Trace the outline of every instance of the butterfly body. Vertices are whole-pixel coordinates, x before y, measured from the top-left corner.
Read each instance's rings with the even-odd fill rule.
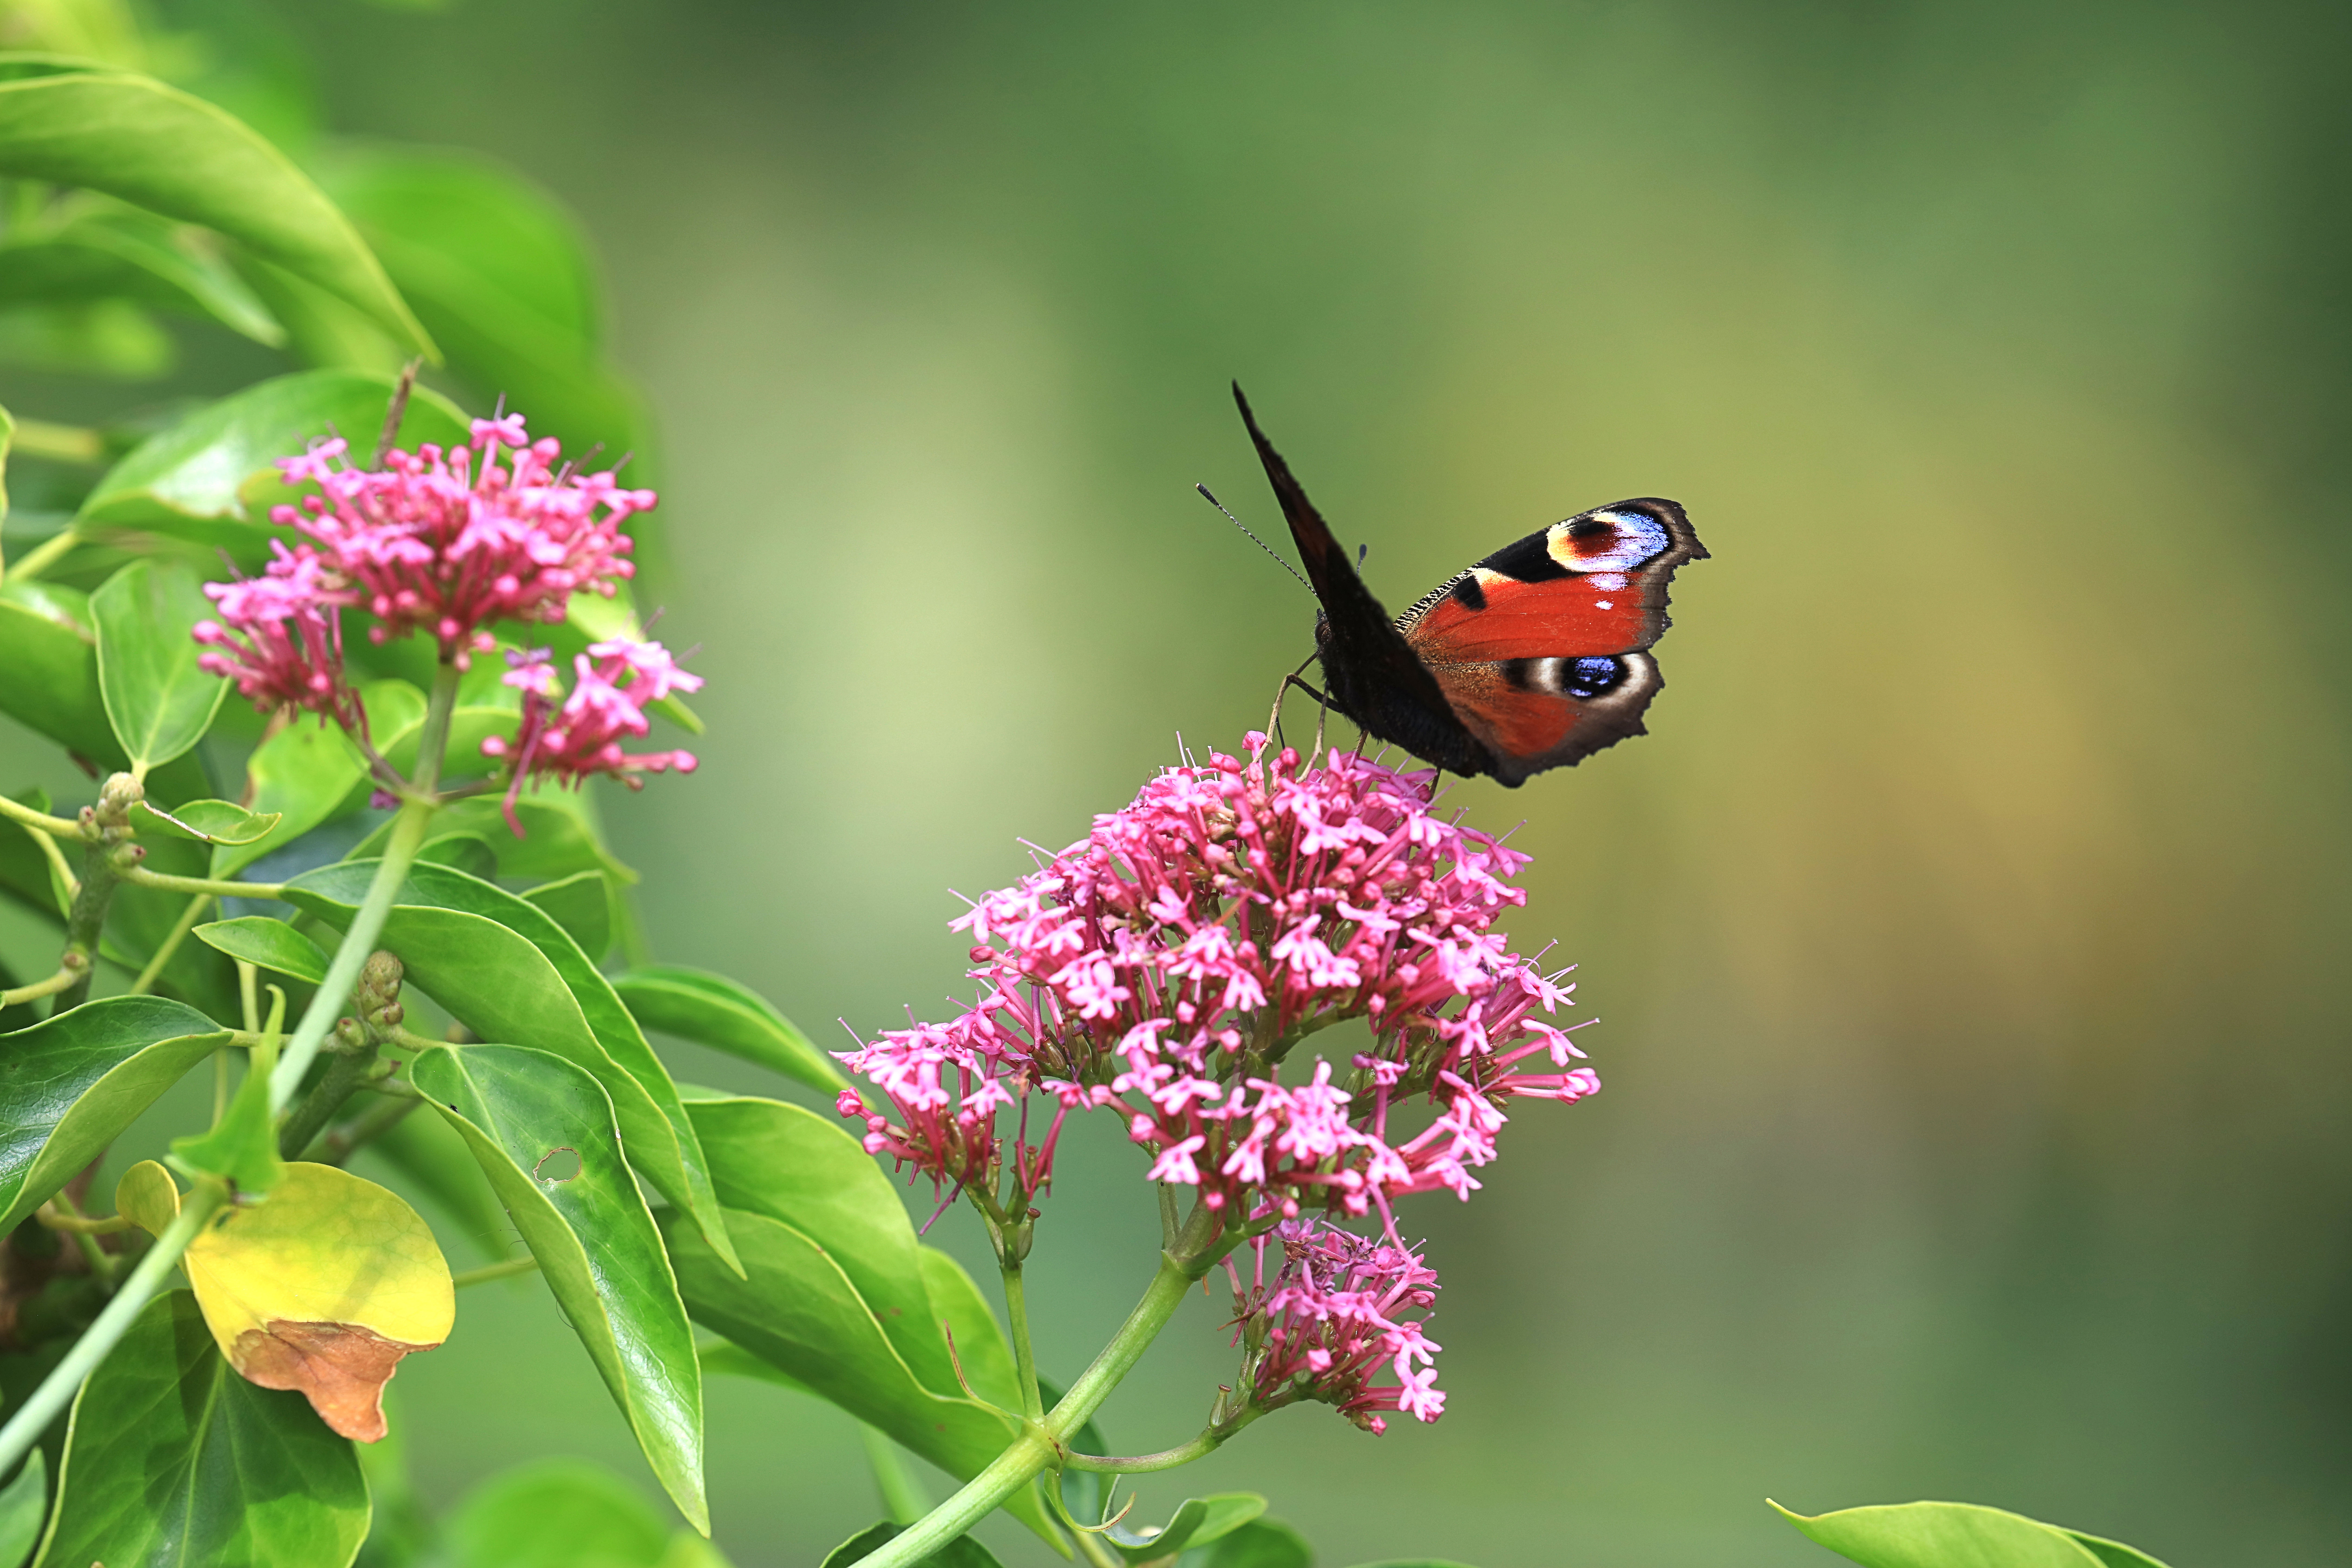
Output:
[[[1364,584],[1285,462],[1261,432],[1237,386],[1234,394],[1322,607],[1315,633],[1330,704],[1371,735],[1396,744],[1449,773],[1492,776],[1509,787],[1545,769],[1567,764],[1643,731],[1642,714],[1664,683],[1649,650],[1667,628],[1667,587],[1676,567],[1706,555],[1678,503],[1658,498],[1635,498],[1556,522],[1494,552],[1438,587],[1393,619]]]

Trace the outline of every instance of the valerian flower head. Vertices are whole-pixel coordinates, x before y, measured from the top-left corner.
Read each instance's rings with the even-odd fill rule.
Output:
[[[488,645],[485,627],[497,621],[560,622],[574,591],[610,595],[635,572],[621,522],[657,503],[654,491],[622,489],[611,471],[585,474],[557,466],[561,446],[551,438],[530,441],[520,415],[472,422],[469,444],[446,450],[434,444],[388,452],[380,469],[353,468],[340,437],[278,464],[288,483],[316,483],[319,491],[272,510],[272,521],[299,530],[316,548],[323,576],[341,603],[368,610],[381,623],[369,633],[375,641],[420,630],[437,640],[442,658],[459,662]]]
[[[507,820],[519,837],[522,832],[512,808],[525,780],[537,777],[575,785],[600,773],[637,789],[646,773],[694,772],[698,761],[689,751],[629,752],[624,745],[650,730],[645,709],[675,691],[697,691],[703,679],[680,668],[661,643],[622,637],[595,644],[573,659],[573,684],[567,697],[548,649],[511,652],[503,683],[522,691],[522,722],[514,740],[493,736],[482,741],[482,752],[507,764],[510,774],[505,806]]]
[[[978,1001],[955,1019],[885,1032],[841,1058],[880,1089],[887,1109],[845,1092],[839,1110],[865,1122],[866,1145],[948,1184],[986,1186],[1006,1167],[1024,1194],[1045,1186],[1063,1121],[1072,1110],[1113,1110],[1153,1158],[1148,1180],[1194,1187],[1213,1210],[1289,1217],[1314,1207],[1360,1215],[1408,1193],[1443,1188],[1468,1196],[1515,1097],[1575,1100],[1600,1088],[1566,1031],[1545,1021],[1571,996],[1491,927],[1525,897],[1509,880],[1528,858],[1433,809],[1433,773],[1403,773],[1345,752],[1312,767],[1252,733],[1247,763],[1226,755],[1170,770],[1017,885],[984,896],[954,926],[971,932]],[[1370,1047],[1344,1062],[1293,1059],[1309,1034],[1350,1018],[1369,1026]],[[1398,1127],[1410,1100],[1435,1107],[1418,1131]],[[1010,1150],[1000,1134],[1000,1113],[1020,1107]]]
[[[1443,1347],[1427,1339],[1423,1327],[1438,1289],[1437,1277],[1413,1250],[1384,1238],[1368,1238],[1318,1220],[1287,1221],[1253,1239],[1254,1272],[1246,1286],[1230,1258],[1225,1265],[1234,1288],[1234,1331],[1244,1351],[1244,1372],[1252,1402],[1267,1410],[1307,1399],[1330,1404],[1364,1429],[1378,1435],[1386,1428],[1381,1412],[1397,1409],[1428,1424],[1442,1415],[1445,1395],[1435,1387],[1434,1354]],[[1267,1279],[1268,1251],[1275,1252],[1273,1279]],[[1393,1373],[1395,1383],[1375,1382],[1384,1373]]]
[[[234,681],[239,693],[267,710],[283,705],[331,716],[355,731],[363,722],[359,704],[344,673],[340,612],[344,598],[330,586],[320,557],[309,545],[289,547],[273,541],[273,556],[261,577],[204,584],[204,593],[215,603],[220,618],[198,622],[192,635],[208,648],[197,659],[202,669]]]

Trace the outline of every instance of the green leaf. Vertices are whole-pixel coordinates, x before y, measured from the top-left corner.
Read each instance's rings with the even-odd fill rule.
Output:
[[[958,1478],[969,1479],[997,1457],[1016,1434],[1009,1418],[965,1397],[936,1394],[918,1378],[838,1262],[803,1232],[764,1215],[730,1209],[726,1217],[747,1276],[738,1279],[689,1228],[665,1215],[664,1232],[683,1295],[695,1320],[782,1370],[797,1382]],[[1034,1485],[1017,1493],[1003,1506],[1048,1542],[1055,1538]]]
[[[0,406],[0,521],[5,521],[7,513],[8,504],[5,481],[6,459],[15,436],[15,420],[5,408]],[[0,571],[5,571],[5,562],[0,562]]]
[[[497,875],[498,864],[495,851],[487,840],[474,832],[438,834],[420,846],[416,858],[421,863],[448,867],[487,882]]]
[[[730,1252],[700,1142],[667,1072],[608,983],[556,921],[532,903],[451,867],[413,865],[379,942],[402,956],[409,979],[480,1037],[553,1051],[592,1073],[612,1097],[633,1163],[671,1203],[691,1213],[722,1256]],[[352,859],[308,873],[286,886],[289,900],[341,930],[361,904],[380,861]]]
[[[656,965],[634,969],[614,978],[613,986],[643,1026],[723,1051],[830,1092],[848,1087],[848,1081],[833,1061],[769,1003],[746,987],[716,973],[678,965]]]
[[[510,169],[474,153],[450,150],[348,145],[322,163],[322,182],[352,218],[446,351],[450,370],[486,397],[502,392],[530,416],[534,436],[556,436],[574,456],[603,442],[605,464],[635,451],[631,483],[646,483],[647,426],[640,398],[604,359],[597,282],[581,226],[551,196]]]
[[[438,353],[348,220],[281,152],[217,107],[147,77],[91,72],[0,82],[0,174],[103,191],[139,207],[215,229],[355,307],[395,336],[431,356]]]
[[[541,1266],[541,1272],[629,1424],[658,1479],[698,1531],[709,1529],[702,1471],[702,1405],[698,1362],[675,1276],[646,1205],[623,1160],[610,1100],[591,1075],[559,1056],[508,1045],[478,1045],[423,1051],[410,1068],[412,1082],[466,1141]],[[576,1175],[561,1173],[564,1151],[578,1160]]]
[[[247,846],[266,838],[283,818],[280,813],[258,813],[227,801],[203,798],[174,806],[167,812],[143,800],[133,805],[131,814],[135,827],[167,837],[215,845]]]
[[[1169,1557],[1192,1545],[1204,1545],[1245,1525],[1264,1512],[1267,1500],[1258,1493],[1234,1492],[1185,1500],[1166,1526],[1156,1530],[1131,1532],[1117,1525],[1105,1531],[1104,1539],[1132,1565]]]
[[[1259,1518],[1244,1524],[1208,1545],[1191,1548],[1179,1560],[1178,1568],[1313,1568],[1313,1549],[1297,1531],[1279,1521]]]
[[[607,879],[602,871],[590,870],[525,890],[521,897],[543,910],[571,936],[592,963],[600,961],[612,946],[612,894]],[[633,1006],[630,1010],[642,1024],[643,1018]]]
[[[603,1466],[574,1458],[553,1458],[519,1467],[490,1479],[467,1495],[447,1521],[449,1568],[658,1568],[667,1545],[668,1527],[643,1496]]]
[[[179,359],[175,342],[146,310],[125,300],[101,300],[84,303],[16,307],[0,310],[0,360],[25,369],[55,372],[127,381],[147,381],[170,372]]]
[[[2130,1546],[2075,1531],[2065,1530],[2064,1533],[2087,1550],[2107,1568],[2166,1568],[2158,1560]]]
[[[0,684],[0,710],[58,743],[103,764],[112,760],[117,751],[99,686],[95,637],[86,595],[72,588],[47,582],[10,579],[0,583],[0,668],[9,674]]]
[[[450,804],[436,813],[431,826],[436,833],[461,831],[477,833],[498,846],[501,875],[533,882],[558,879],[589,869],[604,870],[619,887],[635,884],[639,875],[614,858],[604,846],[593,803],[587,794],[557,787],[522,795],[513,807],[524,831],[519,837],[504,821],[501,799],[480,795]],[[351,852],[352,859],[381,858],[392,826],[387,820]]]
[[[232,1183],[241,1198],[267,1198],[285,1179],[288,1166],[279,1155],[277,1119],[270,1102],[268,1079],[276,1060],[276,1047],[266,1043],[249,1052],[246,1075],[219,1121],[207,1132],[173,1139],[169,1145],[168,1163],[186,1175],[212,1175]]]
[[[316,370],[275,377],[209,404],[130,452],[103,477],[82,504],[79,518],[83,523],[135,527],[226,550],[247,570],[258,570],[273,539],[289,539],[292,532],[268,521],[268,503],[292,498],[279,479],[276,460],[301,453],[311,440],[335,431],[347,438],[362,462],[371,456],[394,386],[390,377],[347,370]],[[469,424],[462,410],[428,388],[417,387],[407,406],[399,436],[404,446],[427,440],[446,445],[465,440]]]
[[[1808,1538],[1868,1568],[2098,1568],[2103,1559],[2064,1530],[2002,1510],[1976,1505],[1930,1501],[1856,1508],[1810,1517],[1798,1515],[1768,1500],[1768,1503]]]
[[[84,196],[58,223],[0,247],[0,306],[121,299],[211,319],[250,339],[276,348],[285,342],[285,330],[202,231],[94,196]]]
[[[986,1547],[969,1535],[959,1536],[922,1559],[914,1568],[1002,1568],[999,1561]],[[871,1527],[835,1549],[824,1561],[821,1568],[851,1568],[902,1532],[899,1525],[887,1521]]]
[[[204,943],[235,959],[313,984],[324,984],[329,965],[328,956],[314,942],[282,921],[268,917],[249,916],[194,926],[191,933]]]
[[[430,1117],[411,1114],[387,1129],[367,1145],[364,1157],[380,1158],[408,1182],[413,1191],[423,1194],[487,1261],[502,1261],[510,1256],[513,1226],[464,1140],[442,1121]]]
[[[138,560],[118,571],[92,596],[89,605],[96,625],[100,692],[115,733],[138,775],[192,749],[209,728],[231,683],[197,667],[201,648],[192,636],[193,628],[211,612],[192,569],[181,563]]]
[[[47,1509],[47,1462],[43,1452],[36,1447],[16,1477],[0,1494],[0,1568],[23,1568],[40,1535]]]
[[[262,1389],[236,1376],[218,1353],[191,1292],[174,1289],[150,1302],[82,1388],[73,1405],[55,1514],[38,1560],[43,1568],[79,1568],[100,1561],[113,1568],[307,1568],[349,1563],[366,1533],[371,1508],[352,1444],[327,1430],[299,1394]]]
[[[210,1019],[185,1005],[158,997],[121,996],[94,1001],[11,1035],[0,1036],[0,1234],[12,1228],[94,1159],[167,1088],[230,1038]]]

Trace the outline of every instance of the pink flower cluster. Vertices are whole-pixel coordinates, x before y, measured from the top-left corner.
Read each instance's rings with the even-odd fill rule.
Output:
[[[643,773],[694,772],[698,760],[688,750],[633,754],[624,750],[625,742],[648,732],[646,708],[676,691],[697,691],[703,679],[681,669],[661,643],[623,637],[595,644],[573,659],[574,684],[566,697],[549,649],[510,653],[504,683],[522,691],[522,722],[514,741],[494,736],[481,742],[483,753],[509,764],[510,777],[506,801],[507,821],[520,837],[522,831],[512,808],[525,779],[548,776],[575,785],[590,776],[602,773],[640,789]]]
[[[1443,1414],[1445,1396],[1435,1385],[1434,1355],[1442,1347],[1427,1339],[1422,1326],[1437,1291],[1437,1277],[1412,1250],[1383,1239],[1367,1238],[1314,1220],[1284,1221],[1272,1235],[1255,1237],[1255,1268],[1246,1289],[1229,1258],[1226,1266],[1235,1291],[1234,1324],[1236,1340],[1248,1346],[1244,1370],[1255,1402],[1263,1407],[1310,1399],[1331,1404],[1358,1426],[1377,1435],[1386,1428],[1379,1411],[1399,1410],[1428,1424]],[[1265,1277],[1269,1242],[1280,1248],[1280,1260],[1271,1286]],[[1385,1384],[1372,1381],[1385,1369],[1393,1371],[1398,1382]]]
[[[574,592],[613,593],[635,571],[622,521],[656,505],[654,491],[620,489],[610,472],[584,475],[554,468],[560,447],[552,438],[530,442],[520,415],[473,422],[468,447],[388,452],[382,469],[358,469],[344,461],[348,443],[334,437],[278,465],[289,483],[316,483],[320,491],[272,510],[272,520],[305,536],[290,549],[278,542],[263,577],[205,585],[220,614],[194,627],[205,669],[235,680],[241,693],[265,707],[284,703],[334,717],[356,732],[362,721],[343,668],[340,614],[353,607],[375,616],[372,641],[423,630],[462,668],[472,653],[494,646],[486,626],[501,620],[561,622]]]
[[[1225,755],[1167,771],[1032,875],[980,900],[955,928],[971,931],[978,1003],[951,1021],[886,1032],[841,1058],[877,1086],[897,1121],[845,1090],[838,1108],[866,1123],[865,1146],[957,1186],[990,1184],[1006,1165],[1024,1196],[1045,1185],[1064,1119],[1073,1110],[1114,1109],[1153,1158],[1148,1180],[1197,1187],[1205,1205],[1238,1215],[1295,1216],[1309,1205],[1360,1215],[1407,1193],[1444,1188],[1468,1196],[1514,1097],[1577,1100],[1600,1087],[1565,1031],[1540,1019],[1571,998],[1490,927],[1525,896],[1507,880],[1527,858],[1432,810],[1433,773],[1403,773],[1342,752],[1317,768],[1251,734],[1247,764]],[[1307,1034],[1349,1018],[1370,1026],[1370,1046],[1344,1066],[1289,1059]],[[1436,1108],[1418,1131],[1396,1126],[1415,1099]],[[1030,1100],[1049,1098],[1051,1121],[1033,1142]],[[1021,1115],[1008,1150],[999,1128],[1001,1112],[1017,1105]]]
[[[234,681],[239,693],[265,710],[284,705],[330,715],[355,731],[364,723],[359,703],[344,675],[340,615],[332,592],[322,580],[323,564],[308,547],[293,552],[273,541],[273,558],[262,577],[204,585],[229,626],[208,618],[193,627],[194,639],[207,647],[197,661],[205,671]]]
[[[359,468],[345,462],[346,442],[334,438],[278,464],[288,482],[318,485],[299,505],[273,509],[272,521],[297,528],[317,545],[344,603],[365,608],[378,619],[374,640],[423,630],[439,641],[442,658],[462,659],[481,628],[496,621],[561,622],[574,591],[611,594],[635,571],[622,521],[657,504],[654,491],[621,489],[611,472],[584,474],[556,467],[561,445],[551,437],[530,442],[520,414],[473,422],[468,447],[387,452],[381,469]]]

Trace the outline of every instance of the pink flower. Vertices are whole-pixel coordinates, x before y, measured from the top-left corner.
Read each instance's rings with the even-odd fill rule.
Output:
[[[1423,1327],[1438,1288],[1435,1275],[1411,1248],[1313,1221],[1291,1221],[1254,1240],[1255,1269],[1247,1287],[1229,1259],[1226,1267],[1234,1287],[1234,1337],[1244,1347],[1244,1377],[1253,1402],[1267,1409],[1308,1399],[1330,1404],[1364,1429],[1379,1435],[1386,1427],[1379,1411],[1396,1410],[1433,1423],[1444,1410],[1444,1394],[1435,1387],[1433,1356],[1442,1347],[1426,1339]],[[1265,1279],[1269,1242],[1280,1249],[1273,1280]],[[1394,1384],[1374,1382],[1383,1372],[1394,1374]]]
[[[623,637],[595,644],[573,660],[574,683],[567,698],[547,649],[511,652],[503,683],[522,691],[522,721],[516,738],[490,737],[482,742],[482,752],[509,765],[505,816],[519,837],[522,831],[512,809],[526,778],[551,778],[575,786],[592,775],[603,774],[639,789],[646,773],[694,772],[698,760],[688,750],[631,753],[624,742],[649,732],[646,708],[676,691],[695,691],[703,684],[701,678],[682,670],[661,643]]]
[[[1154,1159],[1148,1179],[1197,1188],[1207,1205],[1244,1216],[1296,1215],[1310,1206],[1360,1215],[1402,1194],[1444,1188],[1466,1198],[1516,1097],[1575,1100],[1600,1087],[1591,1069],[1520,1071],[1537,1055],[1561,1068],[1580,1052],[1542,1017],[1570,1001],[1570,989],[1508,949],[1494,923],[1525,897],[1509,880],[1527,858],[1433,811],[1430,773],[1402,773],[1343,752],[1315,768],[1251,735],[1248,764],[1225,756],[1166,772],[1021,883],[983,896],[955,926],[971,932],[979,1000],[954,1020],[887,1032],[841,1057],[882,1089],[899,1120],[860,1108],[869,1148],[956,1185],[992,1183],[1004,1157],[992,1111],[949,1114],[918,1092],[946,1073],[968,1109],[981,1085],[997,1083],[1024,1113],[1009,1153],[1024,1199],[1049,1180],[1053,1142],[1069,1110],[1114,1107]],[[1370,1025],[1372,1047],[1342,1066],[1299,1050],[1309,1034],[1356,1017]],[[1412,1135],[1390,1135],[1391,1110],[1414,1098],[1431,1102],[1436,1118]],[[1026,1100],[1042,1091],[1058,1102],[1043,1141],[1031,1143]]]
[[[291,549],[273,541],[273,556],[261,577],[204,584],[204,592],[217,605],[221,619],[201,621],[192,629],[194,639],[208,647],[197,659],[202,669],[234,681],[240,693],[264,710],[286,705],[331,716],[355,731],[364,725],[361,707],[344,675],[339,611],[346,599],[329,585],[320,558],[307,544]]]
[[[341,437],[328,440],[278,464],[288,483],[315,482],[320,492],[272,510],[272,521],[298,529],[316,546],[323,577],[342,599],[377,616],[374,641],[421,630],[436,638],[442,658],[464,664],[467,652],[488,646],[483,628],[497,621],[560,622],[574,591],[611,594],[635,571],[622,521],[656,504],[655,492],[620,489],[611,472],[583,474],[555,467],[561,447],[551,438],[529,443],[520,415],[473,422],[470,444],[446,451],[433,444],[387,453],[380,470],[351,467]]]

